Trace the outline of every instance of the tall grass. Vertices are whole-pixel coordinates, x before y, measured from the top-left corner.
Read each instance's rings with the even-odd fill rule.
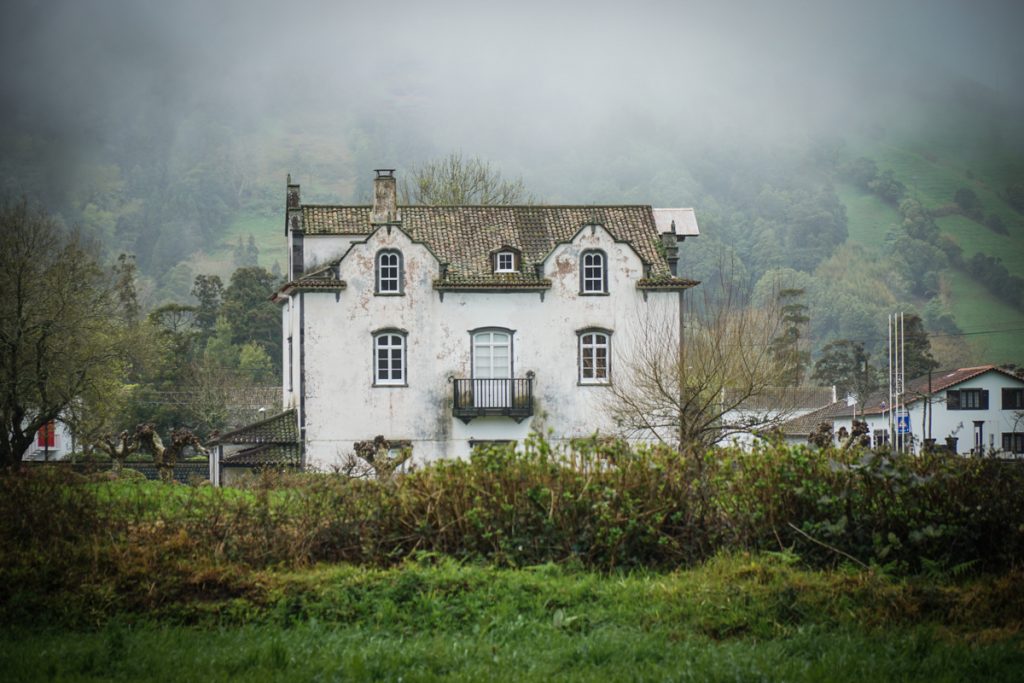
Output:
[[[557,451],[542,440],[531,440],[521,454],[499,448],[478,453],[468,460],[442,462],[391,479],[367,480],[322,474],[264,474],[242,490],[76,477],[38,470],[0,477],[0,600],[8,610],[31,612],[47,595],[68,593],[58,607],[76,615],[150,609],[204,595],[229,599],[251,591],[257,570],[337,562],[386,567],[423,554],[514,567],[556,562],[604,571],[634,567],[666,569],[695,565],[724,551],[794,551],[814,566],[874,565],[896,574],[1005,569],[1019,564],[1024,554],[1024,469],[1017,463],[991,460],[827,451],[771,446],[748,453],[730,449],[689,455],[663,449],[630,449],[622,444],[591,439]]]
[[[460,564],[431,557],[385,570],[341,565],[257,573],[248,600],[221,600],[200,628],[182,626],[169,610],[145,616],[121,614],[98,627],[76,631],[0,627],[0,669],[9,680],[542,680],[1013,680],[1024,664],[1024,653],[1013,625],[1020,615],[1020,574],[996,582],[977,580],[961,587],[894,581],[873,572],[817,572],[796,568],[792,555],[720,556],[696,569],[666,573],[595,573],[552,565],[515,570]]]

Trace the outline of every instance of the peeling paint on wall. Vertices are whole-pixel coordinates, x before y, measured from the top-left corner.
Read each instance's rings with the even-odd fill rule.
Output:
[[[379,229],[361,241],[339,236],[306,236],[307,248],[320,253],[346,252],[338,269],[348,286],[336,300],[335,293],[306,292],[306,363],[307,461],[326,469],[335,464],[369,434],[411,441],[415,461],[467,456],[470,440],[514,440],[522,443],[531,431],[553,430],[555,440],[587,436],[597,431],[610,432],[614,428],[601,406],[606,387],[578,385],[578,330],[593,326],[618,331],[641,310],[643,314],[678,315],[675,292],[650,292],[647,304],[635,286],[644,266],[635,252],[600,229],[580,231],[573,243],[558,245],[546,260],[543,274],[553,282],[544,299],[530,292],[446,292],[443,301],[432,285],[440,266],[430,252],[399,229]],[[516,378],[534,371],[534,414],[520,423],[508,417],[477,417],[467,424],[453,417],[453,385],[448,379],[471,377],[471,329],[498,327],[514,330],[511,354]],[[408,387],[373,387],[373,331],[388,327],[407,330],[406,362]],[[586,248],[602,249],[609,257],[608,296],[580,296],[579,255]],[[404,296],[375,296],[375,256],[383,248],[399,249],[404,257]],[[630,334],[613,335],[613,356],[629,353]],[[282,330],[294,327],[295,307],[284,306]],[[286,403],[298,399],[286,392]]]

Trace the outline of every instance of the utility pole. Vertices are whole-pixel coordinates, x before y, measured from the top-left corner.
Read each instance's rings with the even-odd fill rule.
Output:
[[[904,376],[905,366],[904,313],[895,314],[889,314],[887,328],[889,367],[889,401],[888,406],[889,414],[888,424],[891,443],[894,449],[900,452],[904,450],[905,435],[901,430],[901,419],[903,415],[903,396],[905,392],[905,380]]]
[[[685,394],[686,377],[685,334],[685,290],[679,290],[678,295],[678,389],[679,448],[681,453],[684,446],[685,415],[686,401]]]

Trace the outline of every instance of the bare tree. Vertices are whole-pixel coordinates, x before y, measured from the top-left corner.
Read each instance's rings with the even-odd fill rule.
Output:
[[[645,314],[632,328],[628,355],[618,359],[617,379],[610,388],[608,408],[623,437],[656,440],[682,449],[707,447],[737,434],[766,430],[789,418],[784,406],[774,405],[764,399],[780,386],[786,371],[773,357],[771,344],[784,324],[779,310],[770,306],[758,308],[749,305],[749,287],[733,287],[732,278],[721,269],[713,282],[702,285],[698,293],[680,293],[680,315],[684,317],[682,326],[676,314]]]
[[[17,468],[41,426],[61,417],[73,402],[101,402],[121,381],[129,343],[117,320],[113,283],[91,249],[76,235],[65,231],[50,217],[24,200],[0,205],[0,339],[0,466]]]
[[[503,179],[500,172],[492,168],[489,163],[476,157],[466,159],[460,152],[454,152],[440,160],[429,162],[411,170],[412,181],[403,182],[403,203],[426,205],[507,205],[532,203],[533,199],[526,189],[521,178],[510,180]]]

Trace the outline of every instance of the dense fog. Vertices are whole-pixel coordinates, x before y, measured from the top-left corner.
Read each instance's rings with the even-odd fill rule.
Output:
[[[761,286],[781,278],[806,292],[814,348],[840,336],[879,345],[886,313],[897,307],[921,314],[932,334],[947,335],[949,363],[967,358],[955,335],[984,333],[1024,312],[1024,40],[1024,3],[991,1],[583,2],[168,2],[152,0],[6,2],[0,27],[5,105],[0,113],[0,194],[29,196],[68,224],[79,225],[106,245],[105,259],[134,253],[141,272],[145,307],[189,300],[194,276],[255,264],[278,272],[284,251],[278,228],[286,173],[302,184],[304,201],[367,202],[372,168],[393,167],[405,178],[420,165],[454,152],[488,161],[506,177],[519,179],[540,203],[628,203],[696,207],[703,235],[681,253],[687,275],[712,282],[730,262],[730,276]],[[945,274],[954,271],[982,286],[994,297],[985,315],[964,323],[965,301]],[[992,357],[1019,358],[1010,339]]]
[[[259,124],[268,116],[332,133],[351,116],[359,116],[381,163],[396,165],[456,148],[479,154],[524,174],[594,145],[621,147],[622,140],[733,140],[738,135],[770,143],[809,132],[839,132],[881,120],[924,115],[935,94],[966,81],[997,94],[996,101],[1019,105],[1024,92],[1024,43],[1019,38],[1024,6],[1015,2],[636,2],[507,3],[453,2],[236,2],[78,1],[5,2],[2,36],[5,129],[59,137],[67,152],[107,145],[142,127],[152,136],[199,112],[234,129]]]

